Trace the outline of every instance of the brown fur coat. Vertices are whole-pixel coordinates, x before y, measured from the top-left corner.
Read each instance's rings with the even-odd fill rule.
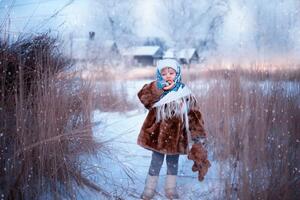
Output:
[[[187,146],[188,142],[184,124],[179,117],[175,117],[168,119],[162,121],[156,122],[156,108],[152,108],[152,105],[159,100],[160,96],[163,94],[163,90],[157,88],[156,81],[144,85],[142,89],[138,92],[138,96],[140,100],[143,104],[149,111],[147,116],[143,124],[140,132],[138,136],[137,143],[141,146],[147,149],[170,155],[175,154],[188,154]],[[198,136],[206,137],[206,133],[204,129],[204,122],[200,110],[193,108],[188,113],[189,123],[189,127],[191,134],[192,139]]]

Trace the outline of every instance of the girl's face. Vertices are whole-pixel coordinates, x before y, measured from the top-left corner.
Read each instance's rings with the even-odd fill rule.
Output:
[[[174,81],[174,80],[176,76],[176,72],[173,68],[167,67],[166,67],[162,69],[161,72],[162,78],[166,81]]]

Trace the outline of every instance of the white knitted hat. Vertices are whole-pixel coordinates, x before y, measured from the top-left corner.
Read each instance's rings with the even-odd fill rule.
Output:
[[[161,59],[163,60],[159,60],[157,66],[157,68],[160,72],[163,68],[167,67],[169,67],[173,68],[176,72],[180,71],[181,66],[180,65],[175,59]]]

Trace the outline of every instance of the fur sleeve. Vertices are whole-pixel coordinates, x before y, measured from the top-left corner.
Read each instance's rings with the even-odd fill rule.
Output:
[[[158,89],[156,85],[156,81],[154,81],[148,84],[145,84],[142,89],[137,93],[138,97],[143,104],[147,109],[150,109],[154,103],[158,101],[160,96],[162,95],[164,91],[162,89]]]
[[[192,139],[196,139],[197,137],[206,138],[207,136],[207,134],[204,128],[204,121],[201,112],[199,110],[193,109],[194,110],[190,110],[188,114],[189,122],[189,126],[191,134]]]

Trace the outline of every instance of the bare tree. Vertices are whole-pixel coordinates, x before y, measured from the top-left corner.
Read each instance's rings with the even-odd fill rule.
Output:
[[[134,8],[134,1],[132,0],[127,1],[117,0],[95,0],[90,2],[91,12],[90,19],[92,20],[90,24],[91,24],[95,33],[95,40],[89,41],[88,49],[89,53],[90,60],[92,60],[96,67],[99,68],[99,66],[104,67],[108,65],[118,65],[120,58],[120,49],[129,46],[135,37],[135,18],[133,10]]]
[[[293,31],[300,31],[295,29],[295,26],[299,23],[300,11],[300,6],[299,1],[293,0],[284,1],[278,0],[273,1],[272,4],[265,0],[264,1],[254,2],[250,6],[253,8],[255,21],[255,33],[254,37],[256,46],[258,53],[268,52],[269,53],[282,53],[287,52],[291,50],[294,44]]]
[[[95,5],[95,16],[96,26],[100,26],[101,34],[104,40],[111,40],[119,46],[126,45],[131,41],[132,41],[135,35],[135,21],[136,23],[135,17],[133,13],[134,5],[134,1],[130,0],[129,1],[115,0],[109,0],[111,1],[103,0],[98,0],[93,2]]]
[[[161,15],[160,16],[162,23],[160,28],[168,35],[172,42],[172,46],[176,48],[189,47],[193,46],[195,47],[199,47],[199,44],[206,45],[211,44],[216,45],[215,40],[215,34],[218,29],[222,24],[224,16],[228,10],[228,6],[227,1],[223,0],[217,1],[209,1],[175,0],[164,0],[163,3],[164,7]]]

